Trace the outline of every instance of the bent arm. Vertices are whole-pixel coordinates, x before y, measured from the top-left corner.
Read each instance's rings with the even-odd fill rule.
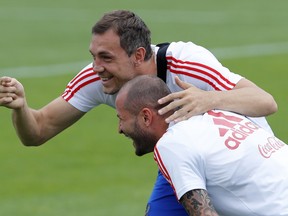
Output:
[[[189,216],[218,216],[218,214],[215,210],[212,204],[209,196],[206,190],[200,189],[196,189],[187,192],[181,197],[180,202],[183,206],[187,212]]]
[[[26,101],[23,106],[18,109],[13,109],[12,116],[13,123],[17,133],[20,139],[24,145],[29,146],[36,146],[40,145],[44,143],[62,131],[66,128],[70,126],[82,117],[85,113],[81,112],[65,101],[62,97],[58,97],[47,105],[39,110],[34,110],[28,107]]]
[[[181,87],[183,91],[173,93],[159,100],[160,105],[171,101],[170,104],[158,111],[162,115],[170,111],[179,108],[173,115],[166,119],[167,122],[176,121],[176,122],[190,118],[191,116],[198,115],[213,109],[220,109],[239,113],[246,116],[257,117],[267,116],[276,112],[277,110],[277,104],[272,96],[252,82],[244,78],[241,79],[232,90],[226,91],[205,91],[193,86],[190,84],[182,81],[177,77],[175,78],[177,85]]]
[[[214,104],[213,108],[219,109],[236,112],[244,115],[252,117],[256,117],[267,116],[276,112],[278,108],[277,109],[277,104],[271,94],[268,93],[262,89],[252,82],[244,78],[242,78],[236,85],[232,90],[228,91],[215,92],[211,92],[211,95],[214,100]],[[213,98],[213,93],[215,94]]]

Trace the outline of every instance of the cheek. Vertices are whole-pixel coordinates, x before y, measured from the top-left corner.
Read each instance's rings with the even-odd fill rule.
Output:
[[[120,90],[123,86],[124,84],[128,82],[128,81],[132,79],[133,78],[123,76],[119,77],[118,76],[114,76],[114,81],[115,89]]]
[[[123,132],[122,126],[120,121],[119,120],[118,127],[118,132],[121,133]]]
[[[126,122],[121,122],[120,126],[122,131],[126,134],[128,134],[126,135],[132,134],[130,133],[134,131],[130,129],[133,128],[130,126],[132,125]]]
[[[135,76],[136,75],[135,68],[134,68],[132,63],[128,62],[125,63],[121,62],[118,68],[114,70],[116,75],[118,75],[116,76],[120,78],[119,79],[127,81],[133,79]]]
[[[120,122],[119,125],[119,130],[123,132],[127,131],[125,129],[125,124],[124,124]]]

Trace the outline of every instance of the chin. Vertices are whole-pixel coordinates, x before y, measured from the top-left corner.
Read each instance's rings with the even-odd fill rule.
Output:
[[[137,149],[136,148],[135,153],[137,156],[142,156],[146,154],[151,152],[152,151],[148,151],[141,149]]]
[[[116,94],[119,90],[120,89],[109,89],[103,88],[103,92],[106,94],[112,95]]]
[[[140,157],[146,154],[146,153],[135,151],[135,154]]]

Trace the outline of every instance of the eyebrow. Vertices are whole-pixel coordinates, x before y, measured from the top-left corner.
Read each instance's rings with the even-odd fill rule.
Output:
[[[98,51],[97,55],[106,55],[113,56],[113,54],[112,53],[105,50],[103,50],[99,52]],[[90,48],[89,51],[92,55],[95,55],[91,50]]]
[[[105,51],[100,51],[98,54],[98,56],[104,56],[112,58],[116,57],[115,56],[115,55],[109,52]]]

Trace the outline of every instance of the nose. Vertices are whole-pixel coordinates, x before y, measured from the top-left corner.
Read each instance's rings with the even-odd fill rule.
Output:
[[[119,122],[118,125],[118,133],[120,134],[124,134],[124,132],[122,128],[121,122]]]
[[[93,63],[93,71],[97,73],[103,72],[104,71],[104,67],[99,64],[95,63],[97,62],[95,60]]]
[[[121,125],[119,123],[118,128],[118,132],[119,134],[123,134],[123,130],[121,129]]]

